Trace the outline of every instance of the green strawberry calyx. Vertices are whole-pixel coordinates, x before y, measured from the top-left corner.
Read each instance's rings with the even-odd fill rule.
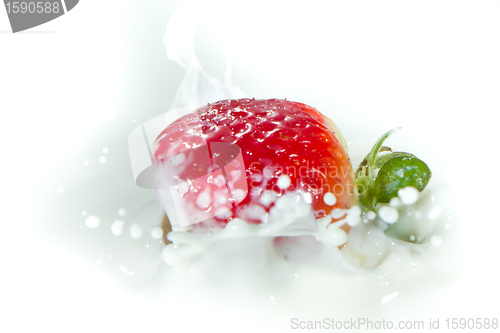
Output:
[[[380,137],[371,150],[359,166],[356,172],[356,179],[359,203],[367,210],[375,209],[378,203],[389,203],[391,199],[398,196],[398,191],[409,186],[416,188],[421,193],[428,184],[432,174],[427,164],[412,154],[404,152],[393,152],[391,148],[383,146],[384,141],[390,136],[402,128],[400,127],[389,131]]]

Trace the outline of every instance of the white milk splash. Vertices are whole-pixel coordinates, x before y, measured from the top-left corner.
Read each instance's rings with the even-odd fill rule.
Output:
[[[182,109],[188,109],[193,110],[205,104],[226,99],[245,98],[249,97],[241,88],[234,83],[232,76],[232,68],[235,57],[234,53],[226,50],[226,58],[227,64],[223,82],[205,72],[194,51],[194,41],[196,26],[196,19],[189,11],[179,11],[172,16],[168,24],[166,33],[164,37],[164,41],[167,51],[168,58],[176,62],[186,70],[185,74],[177,90],[175,99],[169,110]]]

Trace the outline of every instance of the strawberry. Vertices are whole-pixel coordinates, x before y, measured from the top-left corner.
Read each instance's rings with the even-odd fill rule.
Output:
[[[298,194],[311,208],[317,218],[323,217],[336,208],[348,209],[356,202],[354,175],[342,136],[333,122],[311,107],[301,103],[278,99],[261,100],[251,99],[219,101],[200,108],[168,125],[158,136],[152,146],[153,157],[160,170],[169,169],[167,173],[177,180],[176,186],[189,217],[195,220],[194,229],[206,230],[202,227],[223,227],[236,216],[254,224],[265,222],[277,199],[287,194]],[[169,215],[172,211],[161,195],[157,196]]]

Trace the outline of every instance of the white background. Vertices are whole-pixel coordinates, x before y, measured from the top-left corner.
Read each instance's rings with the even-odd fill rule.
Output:
[[[464,223],[463,271],[454,293],[439,305],[436,316],[475,317],[498,316],[497,247],[499,237],[498,192],[498,114],[500,110],[500,1],[274,1],[189,3],[200,16],[197,44],[198,55],[209,72],[222,78],[224,49],[231,46],[241,55],[235,65],[235,80],[251,95],[259,98],[284,97],[316,106],[320,110],[342,110],[343,115],[334,121],[346,133],[372,135],[402,125],[408,135],[432,150],[426,153],[430,159],[442,161],[448,177],[456,184],[456,209]],[[53,195],[58,184],[56,174],[68,171],[60,169],[62,161],[90,152],[90,146],[103,147],[114,141],[126,141],[127,130],[133,130],[132,120],[141,123],[167,110],[183,74],[182,69],[167,58],[162,41],[168,19],[180,6],[175,1],[111,1],[83,0],[65,16],[25,32],[12,35],[5,10],[0,9],[0,86],[2,202],[0,301],[5,332],[23,331],[27,328],[51,331],[102,331],[120,328],[129,331],[143,330],[146,321],[152,327],[163,322],[144,309],[133,309],[134,301],[108,278],[83,261],[37,234],[32,227],[39,222],[35,195],[49,176],[57,180],[46,189]],[[98,154],[87,158],[97,163]]]

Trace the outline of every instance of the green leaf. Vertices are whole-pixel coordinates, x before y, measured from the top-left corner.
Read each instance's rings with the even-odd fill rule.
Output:
[[[391,150],[387,147],[382,147],[383,142],[394,133],[400,129],[400,127],[387,132],[379,138],[369,153],[361,163],[356,172],[356,179],[359,202],[364,206],[369,209],[376,204],[375,186],[374,185],[375,178],[373,173],[376,167],[375,166],[377,158],[377,154],[382,150]]]
[[[374,146],[370,152],[367,157],[368,165],[370,167],[374,166],[377,155],[379,152],[381,148],[384,141],[390,136],[396,132],[401,129],[401,127],[393,129],[387,132],[381,137],[379,139]]]
[[[392,198],[397,196],[400,189],[409,186],[415,187],[420,192],[426,187],[431,177],[431,172],[428,166],[421,160],[411,154],[403,152],[393,152],[389,147],[381,146],[386,139],[401,128],[397,128],[385,133],[376,143],[370,152],[365,158],[356,171],[356,179],[358,194],[358,199],[361,205],[370,210],[379,203],[388,203]],[[380,151],[390,151],[390,153],[379,155]],[[379,169],[376,178],[374,171]]]
[[[380,163],[382,166],[379,171],[376,179],[374,185],[377,202],[384,203],[388,203],[392,198],[397,196],[400,189],[410,186],[416,188],[420,193],[427,185],[431,177],[431,172],[427,164],[412,154],[400,152],[395,152],[381,157]]]

